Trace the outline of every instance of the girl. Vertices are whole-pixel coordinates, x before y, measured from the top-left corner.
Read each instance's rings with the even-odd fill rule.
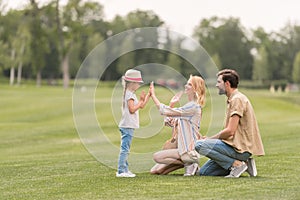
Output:
[[[122,81],[124,89],[123,98],[122,105],[123,103],[122,110],[122,117],[119,123],[119,129],[121,133],[121,141],[119,158],[118,163],[118,170],[115,177],[135,177],[135,174],[129,171],[128,166],[128,157],[132,140],[134,129],[139,128],[139,114],[138,110],[146,105],[149,99],[150,94],[149,91],[146,96],[143,90],[140,96],[140,101],[136,98],[135,92],[140,86],[143,82],[140,71],[132,69],[128,69],[125,74]]]
[[[155,153],[153,157],[157,164],[151,169],[151,174],[166,174],[183,166],[185,167],[185,172],[184,176],[190,176],[195,174],[198,167],[198,161],[199,155],[194,149],[196,140],[200,139],[200,132],[199,134],[201,115],[201,107],[204,106],[205,100],[205,84],[204,80],[200,77],[191,75],[185,86],[184,93],[187,95],[189,102],[183,106],[178,108],[173,108],[176,102],[180,100],[181,95],[175,95],[172,99],[169,106],[162,104],[156,97],[153,84],[150,85],[150,90],[151,96],[154,102],[162,115],[172,118],[176,128],[178,145],[177,149],[168,149],[159,151]]]

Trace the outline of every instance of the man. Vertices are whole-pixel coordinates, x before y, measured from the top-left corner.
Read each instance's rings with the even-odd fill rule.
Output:
[[[227,102],[227,108],[225,122],[225,128],[213,136],[202,139],[197,141],[195,147],[196,151],[201,154],[210,158],[200,169],[200,175],[213,176],[238,177],[244,172],[247,171],[252,176],[256,176],[257,172],[254,160],[251,156],[256,155],[261,156],[265,154],[254,111],[248,98],[237,89],[239,81],[239,76],[236,71],[229,69],[224,69],[217,74],[217,82],[216,86],[219,90],[220,95],[224,94],[228,97]]]

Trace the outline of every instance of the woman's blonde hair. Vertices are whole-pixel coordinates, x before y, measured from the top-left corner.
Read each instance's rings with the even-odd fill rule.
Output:
[[[196,76],[190,75],[190,79],[192,84],[193,90],[195,91],[195,95],[196,95],[197,102],[200,106],[204,106],[205,105],[206,93],[205,81],[199,76]]]

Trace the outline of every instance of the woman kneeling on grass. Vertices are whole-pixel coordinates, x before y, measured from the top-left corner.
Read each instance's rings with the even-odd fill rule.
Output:
[[[195,175],[198,167],[198,161],[199,155],[194,149],[195,143],[200,137],[199,128],[200,130],[201,112],[201,107],[204,106],[205,100],[205,84],[204,80],[200,77],[191,75],[185,87],[184,93],[187,95],[189,102],[183,106],[178,108],[172,108],[180,99],[182,93],[174,96],[171,101],[169,106],[162,104],[156,97],[153,83],[150,84],[150,90],[151,96],[154,102],[159,110],[161,114],[167,117],[172,118],[177,134],[177,138],[178,144],[177,148],[173,149],[167,149],[159,151],[154,154],[153,158],[157,164],[149,171],[153,174],[167,174],[170,172],[180,168],[185,167],[185,172],[184,176],[188,176]]]

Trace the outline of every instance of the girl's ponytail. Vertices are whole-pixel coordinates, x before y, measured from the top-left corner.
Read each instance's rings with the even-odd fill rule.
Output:
[[[123,92],[122,105],[122,109],[126,108],[125,107],[125,96],[127,88],[127,81],[125,81],[124,76],[122,76],[122,80]]]

